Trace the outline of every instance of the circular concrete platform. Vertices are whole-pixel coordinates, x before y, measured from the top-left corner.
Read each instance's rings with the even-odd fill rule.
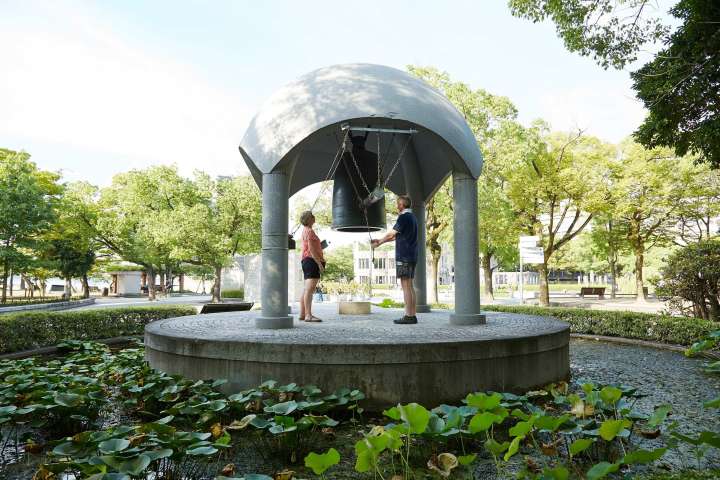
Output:
[[[486,325],[468,326],[449,326],[447,312],[421,313],[418,325],[393,325],[392,320],[401,316],[401,311],[374,307],[370,316],[338,316],[336,305],[317,305],[314,313],[325,320],[321,323],[295,322],[296,328],[279,330],[256,329],[253,318],[260,312],[240,312],[199,315],[160,320],[147,325],[145,331],[146,358],[154,368],[196,379],[226,378],[229,391],[249,388],[271,379],[284,383],[313,384],[328,392],[342,387],[359,388],[367,395],[369,408],[414,401],[430,406],[446,403],[456,403],[469,392],[488,390],[520,392],[569,377],[569,328],[566,323],[547,317],[486,312]]]

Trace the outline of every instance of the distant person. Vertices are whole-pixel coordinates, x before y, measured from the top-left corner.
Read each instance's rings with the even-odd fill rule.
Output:
[[[326,264],[320,240],[312,228],[315,223],[315,217],[311,211],[306,211],[301,214],[300,222],[303,226],[301,264],[305,281],[303,293],[301,298],[300,313],[299,320],[309,322],[321,322],[322,320],[312,314],[312,302],[315,291]]]
[[[393,321],[397,324],[417,324],[416,307],[416,297],[413,285],[413,281],[418,255],[418,226],[417,219],[411,209],[412,202],[408,195],[397,196],[397,206],[399,213],[397,220],[391,231],[379,240],[371,240],[372,247],[376,248],[382,244],[395,241],[396,276],[400,281],[403,292],[405,307],[405,315],[401,318]]]

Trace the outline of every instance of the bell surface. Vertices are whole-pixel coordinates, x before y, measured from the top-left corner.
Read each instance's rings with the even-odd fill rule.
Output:
[[[353,161],[353,156],[368,189],[372,192],[375,188],[377,183],[377,174],[378,158],[376,154],[355,145],[352,155],[348,152],[344,154],[335,174],[333,188],[332,213],[332,229],[341,232],[372,232],[386,229],[385,204],[384,200],[373,203],[367,207],[367,222],[363,212],[362,203],[369,195],[360,177]]]

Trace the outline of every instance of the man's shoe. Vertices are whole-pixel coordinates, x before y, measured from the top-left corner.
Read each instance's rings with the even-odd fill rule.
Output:
[[[406,315],[402,317],[402,318],[394,320],[395,325],[396,324],[416,324],[418,323],[417,318],[416,316],[408,316]]]

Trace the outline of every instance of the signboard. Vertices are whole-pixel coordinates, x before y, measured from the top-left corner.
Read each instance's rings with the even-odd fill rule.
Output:
[[[540,240],[538,236],[520,236],[519,239],[519,247],[535,247],[539,241]]]
[[[542,264],[544,261],[544,256],[542,255],[534,255],[532,256],[522,257],[522,261],[526,264]]]
[[[524,263],[533,264],[543,263],[544,259],[544,253],[542,247],[524,247],[520,246],[520,255],[521,259]]]

